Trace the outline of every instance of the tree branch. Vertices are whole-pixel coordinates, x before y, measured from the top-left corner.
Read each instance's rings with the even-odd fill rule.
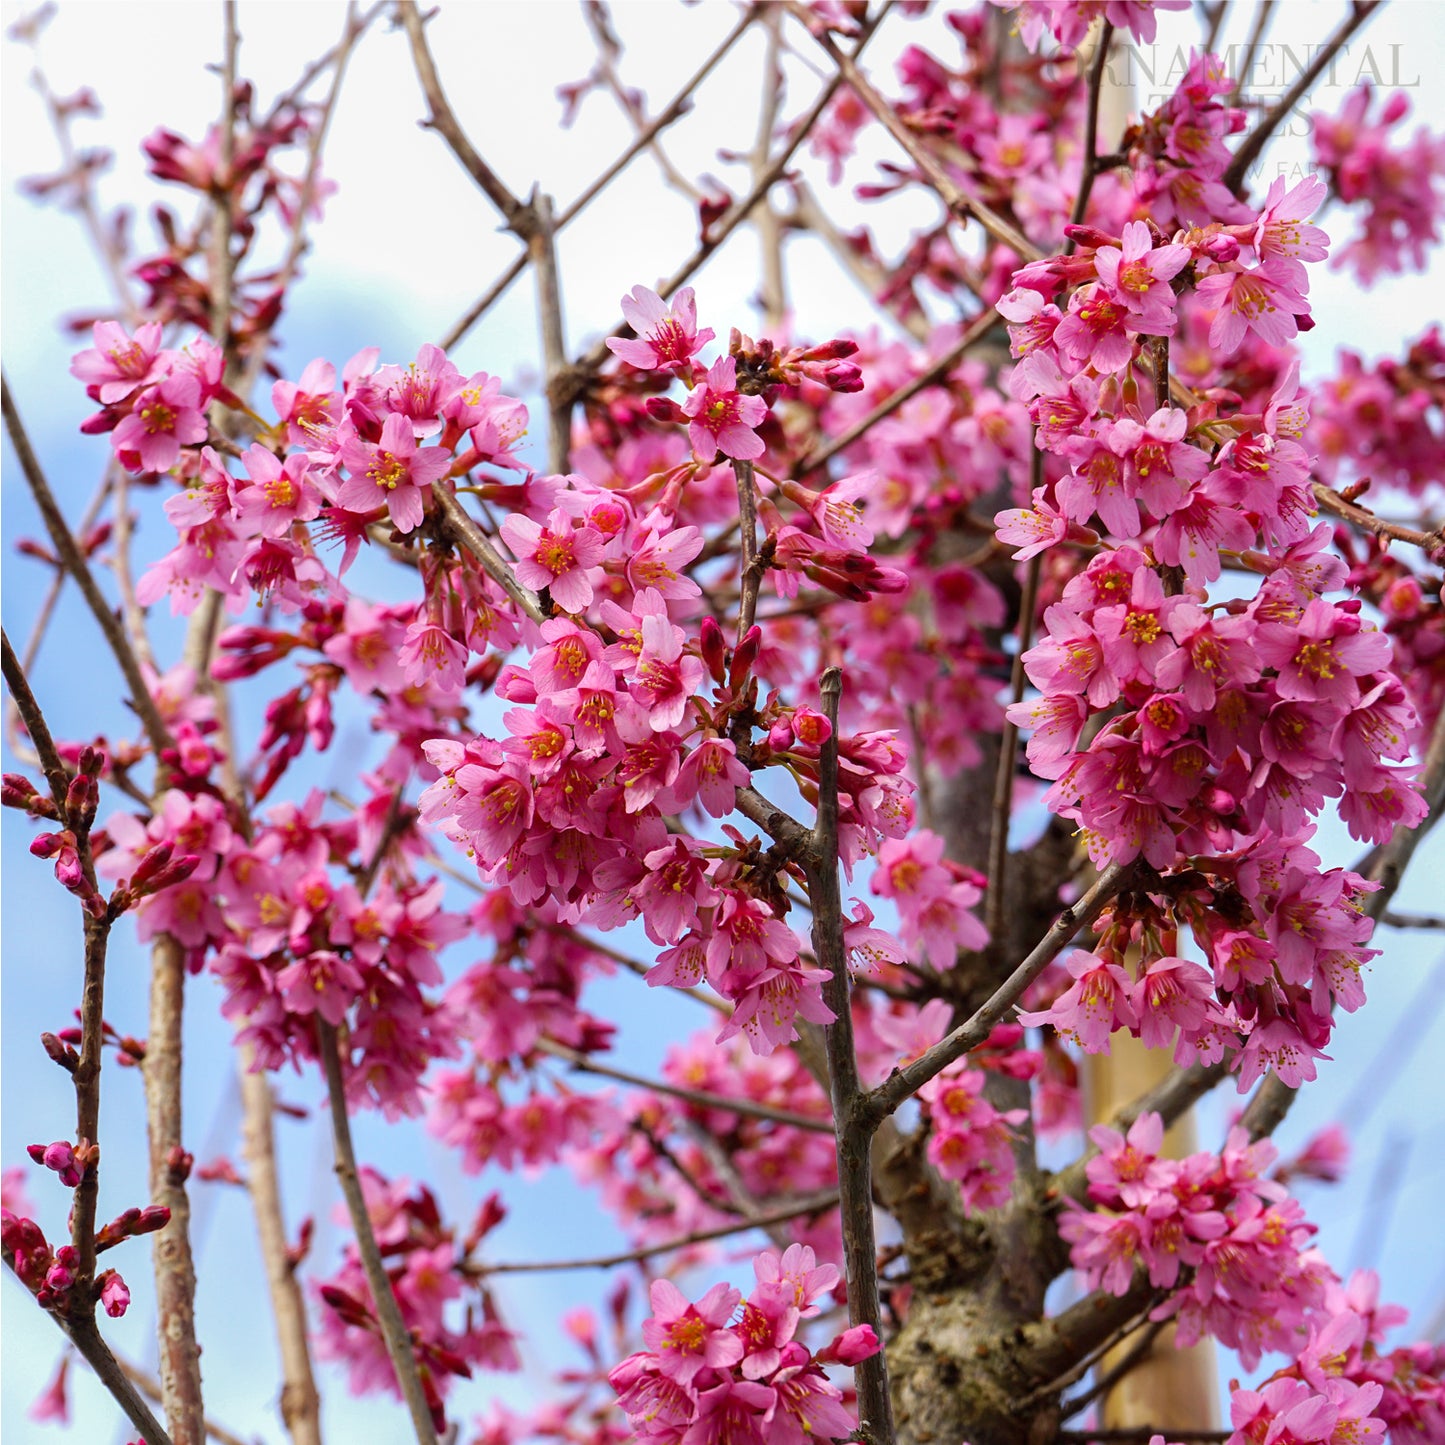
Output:
[[[34,452],[11,395],[7,378],[0,372],[0,398],[4,421],[26,481],[44,520],[56,552],[67,572],[74,578],[121,669],[131,693],[131,703],[142,722],[154,752],[158,755],[173,743],[141,673],[139,663],[116,616],[100,592],[84,556],[63,517]]]
[[[1064,950],[1079,931],[1096,919],[1120,889],[1130,870],[1130,864],[1106,867],[1092,887],[1077,902],[1064,910],[1039,944],[975,1014],[912,1063],[894,1070],[887,1079],[858,1101],[859,1116],[873,1128],[946,1067],[983,1042],[1043,970]]]
[[[550,1039],[542,1038],[537,1043],[538,1050],[564,1061],[579,1071],[610,1079],[659,1094],[667,1095],[701,1108],[755,1118],[813,1132],[834,1134],[833,1120],[806,1115],[741,1098],[715,1094],[645,1077],[606,1065]]]
[[[838,1191],[822,1191],[749,1218],[743,1218],[725,1225],[697,1231],[636,1249],[610,1255],[549,1261],[517,1262],[469,1266],[465,1272],[480,1277],[501,1274],[555,1272],[592,1269],[607,1269],[644,1260],[693,1246],[808,1215],[821,1213],[838,1205]]]
[[[1352,0],[1349,14],[1296,79],[1243,142],[1222,177],[1222,183],[1235,193],[1239,193],[1248,169],[1263,149],[1281,121],[1286,118],[1347,41],[1365,22],[1379,5],[1380,0]]]
[[[326,1079],[335,1151],[335,1167],[355,1233],[358,1251],[370,1289],[381,1334],[407,1406],[419,1445],[438,1445],[409,1331],[401,1315],[377,1242],[361,1187],[348,1117],[337,1029],[318,1014],[316,1021],[318,1048]]]
[[[813,918],[812,941],[816,961],[828,973],[823,996],[834,1017],[824,1030],[834,1120],[849,1314],[852,1325],[869,1325],[881,1341],[882,1332],[873,1213],[870,1140],[874,1128],[858,1118],[857,1105],[861,1095],[852,1022],[852,1006],[838,871],[838,721],[842,684],[840,668],[828,667],[821,681],[822,709],[831,729],[821,751],[817,818],[805,864]],[[894,1430],[886,1358],[881,1351],[855,1367],[860,1420],[874,1445],[892,1445]]]

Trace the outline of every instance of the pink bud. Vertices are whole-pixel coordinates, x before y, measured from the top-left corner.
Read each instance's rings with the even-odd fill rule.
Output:
[[[130,1293],[121,1276],[113,1271],[108,1271],[102,1278],[100,1301],[107,1314],[114,1319],[124,1315],[130,1303]]]
[[[720,627],[712,615],[705,615],[700,626],[700,653],[709,674],[717,684],[722,685],[725,678],[726,656],[726,644]]]
[[[878,1353],[881,1346],[871,1325],[863,1324],[848,1329],[835,1341],[831,1352],[840,1363],[853,1367]]]

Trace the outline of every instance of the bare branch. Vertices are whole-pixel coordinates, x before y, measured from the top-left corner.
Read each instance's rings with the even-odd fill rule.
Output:
[[[823,467],[836,455],[850,446],[878,423],[894,413],[910,399],[926,388],[940,382],[970,348],[979,343],[999,322],[996,312],[990,308],[970,321],[961,335],[942,355],[915,378],[894,392],[841,435],[827,443],[822,449],[803,458],[795,467],[795,475],[800,477]]]
[[[538,596],[520,584],[509,566],[487,537],[481,531],[451,490],[439,482],[433,482],[432,492],[454,535],[479,561],[487,575],[497,582],[524,614],[539,625],[548,619]]]
[[[1308,95],[1313,84],[1350,38],[1379,6],[1381,0],[1352,0],[1348,14],[1291,85],[1245,139],[1222,177],[1223,184],[1238,194],[1250,167],[1281,123],[1302,98]]]
[[[742,1098],[710,1093],[631,1073],[599,1062],[584,1054],[545,1038],[538,1041],[536,1047],[542,1052],[563,1060],[579,1071],[615,1080],[632,1086],[673,1097],[701,1108],[764,1120],[812,1132],[834,1134],[833,1120],[805,1115]]]
[[[1333,489],[1320,482],[1313,482],[1313,492],[1316,500],[1323,510],[1387,542],[1393,540],[1402,541],[1420,547],[1433,562],[1445,561],[1445,527],[1428,532],[1379,517],[1375,513],[1348,500]]]
[[[425,33],[423,20],[413,0],[398,0],[397,11],[409,38],[414,63],[430,112],[427,124],[440,134],[463,167],[502,215],[508,228],[525,241],[531,233],[530,209],[513,194],[474,148],[460,125],[442,87]]]
[[[483,1277],[498,1274],[553,1272],[594,1269],[607,1269],[652,1258],[692,1246],[808,1215],[819,1214],[838,1205],[837,1191],[823,1191],[760,1213],[754,1219],[743,1218],[723,1226],[701,1230],[636,1249],[610,1255],[550,1261],[516,1262],[473,1266],[466,1272]]]
[[[849,1314],[852,1325],[869,1325],[881,1340],[882,1332],[873,1213],[870,1140],[874,1128],[858,1119],[857,1106],[861,1096],[852,1020],[852,1004],[838,871],[838,718],[842,686],[841,669],[829,666],[820,682],[822,709],[831,727],[821,752],[816,826],[805,865],[813,917],[812,944],[817,963],[825,970],[824,999],[834,1016],[824,1031],[837,1144],[837,1161]],[[878,1445],[890,1445],[894,1437],[891,1396],[885,1355],[880,1351],[855,1367],[860,1419],[868,1422],[869,1438]]]
[[[995,1025],[1003,1019],[1038,975],[1060,954],[1080,930],[1097,918],[1122,886],[1131,865],[1110,865],[1078,902],[1066,908],[1032,952],[974,1015],[913,1062],[893,1072],[884,1082],[859,1100],[859,1115],[874,1127],[944,1068],[984,1041]]]
[[[316,1021],[318,1047],[327,1083],[335,1153],[335,1167],[355,1233],[358,1251],[370,1289],[381,1334],[407,1405],[419,1445],[438,1445],[409,1331],[401,1315],[377,1242],[361,1187],[348,1117],[337,1029],[318,1015]]]
[[[68,573],[74,578],[120,666],[131,693],[131,703],[143,723],[152,748],[157,755],[173,743],[141,673],[139,663],[113,610],[102,596],[83,554],[63,517],[34,452],[11,395],[7,379],[0,372],[0,399],[3,403],[3,417],[23,473],[44,520],[56,552]]]
[[[247,1166],[247,1187],[251,1202],[274,1315],[282,1370],[281,1415],[295,1445],[321,1445],[320,1404],[310,1358],[305,1307],[289,1254],[275,1153],[272,1088],[265,1072],[255,1068],[249,1049],[238,1062],[243,1112],[243,1156]]]
[[[553,233],[559,232],[579,214],[665,129],[687,112],[692,94],[730,50],[755,17],[756,11],[744,10],[733,29],[689,78],[659,115],[639,132],[632,143],[557,217]],[[530,251],[523,251],[489,289],[453,326],[439,342],[443,350],[449,349],[468,332],[522,272],[531,260]]]

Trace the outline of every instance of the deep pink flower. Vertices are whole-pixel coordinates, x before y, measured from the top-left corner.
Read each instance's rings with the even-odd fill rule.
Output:
[[[606,343],[609,349],[624,361],[640,369],[683,368],[692,356],[715,336],[711,329],[697,330],[694,288],[685,287],[678,291],[670,308],[655,291],[637,285],[621,302],[624,318],[637,334],[637,341],[609,337]]]
[[[600,533],[590,526],[575,527],[571,518],[559,509],[553,509],[544,527],[529,517],[516,513],[507,517],[501,528],[502,535],[517,557],[516,576],[523,585],[534,588],[548,588],[554,601],[568,613],[581,613],[591,604],[594,593],[589,571],[602,562],[606,545]]]
[[[166,472],[176,465],[182,445],[194,445],[206,440],[207,423],[200,409],[200,387],[193,377],[177,372],[141,392],[132,404],[132,410],[117,426],[112,436],[112,445],[119,460],[129,471]]]
[[[426,506],[422,490],[445,475],[452,463],[451,453],[439,447],[419,448],[409,419],[398,412],[387,415],[378,445],[363,441],[354,434],[341,444],[341,458],[351,474],[338,490],[337,504],[355,512],[370,512],[384,504],[399,531],[410,532],[421,524]]]
[[[746,460],[761,456],[766,447],[753,429],[764,420],[768,404],[760,397],[743,395],[737,390],[735,358],[726,355],[712,363],[705,381],[694,388],[681,409],[690,420],[689,439],[695,455],[701,460],[710,462],[719,451],[732,458]]]

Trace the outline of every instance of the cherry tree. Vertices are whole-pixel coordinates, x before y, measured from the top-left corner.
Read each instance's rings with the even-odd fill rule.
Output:
[[[1445,1442],[1445,1351],[1414,1340],[1373,1276],[1326,1257],[1294,1183],[1339,1177],[1337,1131],[1283,1161],[1271,1138],[1402,928],[1395,895],[1445,791],[1439,511],[1445,345],[1432,325],[1383,358],[1344,352],[1306,380],[1298,337],[1335,320],[1310,294],[1327,267],[1370,283],[1424,270],[1445,206],[1445,148],[1377,74],[1310,117],[1308,169],[1270,174],[1260,160],[1381,7],[1352,0],[1269,104],[1244,87],[1272,20],[1261,5],[1241,55],[1218,49],[1229,1],[1014,0],[943,14],[916,0],[739,5],[714,51],[672,60],[657,97],[635,90],[621,23],[589,2],[592,69],[559,94],[568,121],[615,103],[633,136],[570,204],[507,184],[451,98],[477,78],[412,0],[336,10],[339,38],[274,96],[245,78],[244,8],[225,0],[216,122],[200,136],[158,127],[142,140],[155,208],[144,224],[102,202],[105,156],[80,144],[99,99],[41,87],[64,163],[27,188],[74,214],[114,283],[111,304],[79,319],[69,377],[5,377],[8,456],[42,525],[19,543],[50,589],[5,650],[12,819],[73,901],[80,929],[53,949],[53,1028],[7,1049],[73,1081],[73,1119],[3,1161],[10,1330],[54,1327],[63,1362],[32,1414],[63,1417],[73,1351],[146,1445],[232,1439],[205,1380],[259,1366],[210,1347],[191,1208],[199,1190],[243,1190],[269,1293],[277,1440],[322,1440],[322,1387],[376,1399],[377,1440],[764,1443]],[[303,359],[284,348],[327,197],[326,143],[351,63],[390,24],[423,123],[515,243],[515,258],[445,335]],[[665,277],[635,273],[608,334],[569,344],[563,302],[596,286],[557,240],[630,167],[651,162],[695,214],[694,244]],[[689,176],[668,140],[719,70],[749,46],[761,58],[748,132],[711,136],[744,184]],[[284,1093],[325,1111],[345,1234],[323,1246],[297,1208],[275,1139]],[[558,1169],[626,1239],[618,1250],[517,1260],[506,1223]],[[197,1010],[220,1009],[242,1073],[238,1157],[201,1158],[183,1080],[230,1063],[183,1047]],[[607,1271],[606,1295],[564,1317],[556,1347],[508,1320],[503,1281],[544,1270]],[[833,330],[805,334],[790,309],[787,239],[805,234],[860,286]],[[63,389],[101,475],[88,508],[24,417],[34,389]],[[111,658],[125,695],[107,721],[46,697],[37,668],[54,648]],[[524,277],[535,293],[537,385],[486,368],[487,316]],[[427,1134],[474,1183],[459,1214],[438,1182],[399,1175],[375,1125]],[[147,1271],[148,1234],[159,1372],[122,1357],[111,1332]],[[1120,67],[1182,18],[1198,32],[1155,96],[1120,81]],[[664,993],[681,1025],[655,1071],[632,1066],[619,1029]],[[709,292],[707,262],[748,233],[761,245],[756,302]],[[1165,1135],[1215,1090],[1241,1096],[1219,1137]],[[375,213],[413,205],[446,227],[447,199],[412,195],[380,164]],[[1121,1404],[1124,1384],[1193,1357],[1193,1385]],[[863,198],[867,225],[846,231],[817,169]],[[1217,1415],[1200,1341],[1238,1356]],[[110,1160],[147,1157],[146,1188],[122,1198]],[[84,604],[85,640],[52,622],[61,595]],[[119,1090],[144,1091],[144,1119],[112,1124]],[[1116,1097],[1101,1069],[1127,1059],[1141,1084]],[[41,55],[44,10],[10,32]],[[885,33],[903,34],[891,69],[869,61]],[[811,72],[806,105],[781,79]]]

